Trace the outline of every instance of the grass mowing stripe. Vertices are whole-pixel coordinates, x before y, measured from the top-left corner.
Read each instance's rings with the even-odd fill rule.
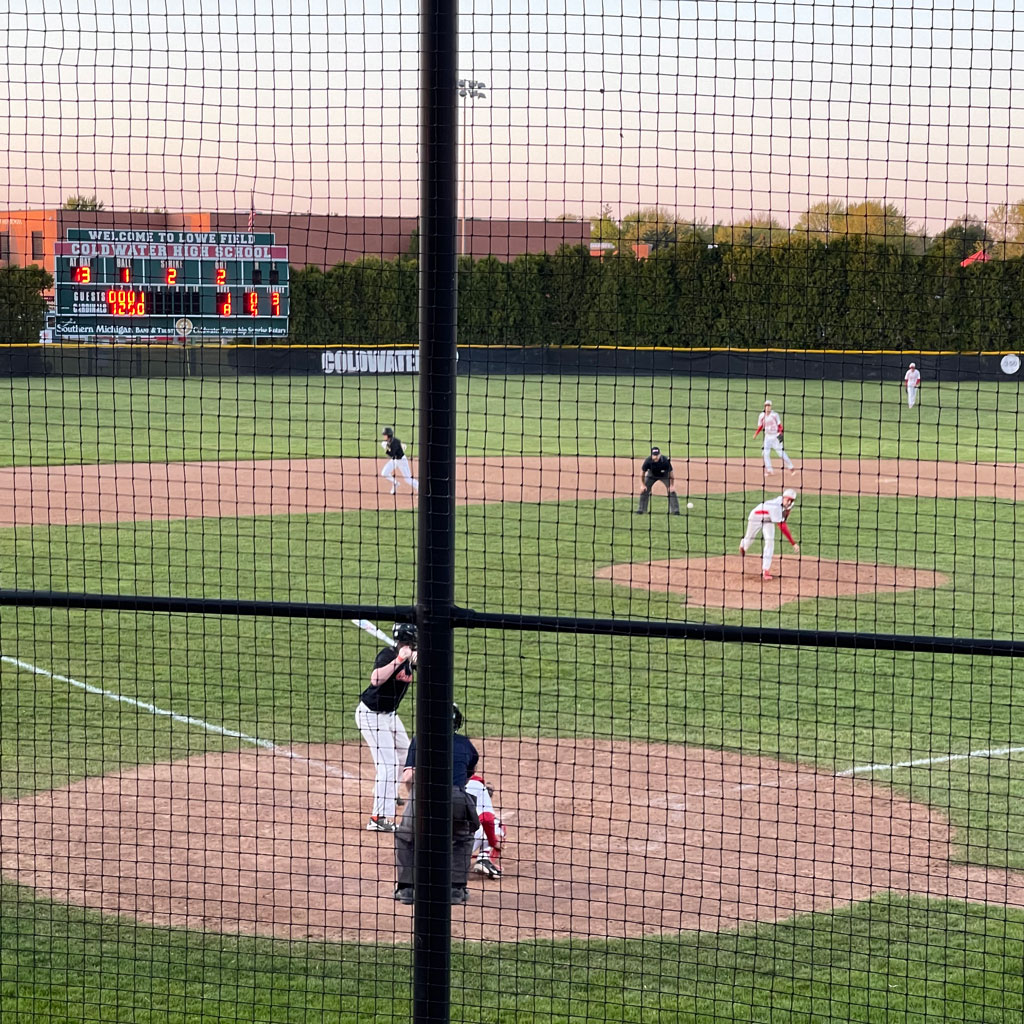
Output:
[[[169,718],[174,721],[200,728],[212,733],[239,739],[245,743],[267,750],[275,755],[320,768],[327,774],[349,779],[356,777],[341,769],[317,759],[308,758],[268,740],[260,738],[197,718],[162,708],[157,705],[113,692],[40,667],[12,656],[2,655],[0,661],[17,667],[25,671],[74,686],[92,694],[120,703],[127,704],[157,716]]]

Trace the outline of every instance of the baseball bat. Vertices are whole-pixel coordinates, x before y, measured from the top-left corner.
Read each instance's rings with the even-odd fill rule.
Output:
[[[395,647],[396,643],[394,639],[390,637],[369,620],[363,619],[352,619],[351,622],[358,627],[391,647]]]

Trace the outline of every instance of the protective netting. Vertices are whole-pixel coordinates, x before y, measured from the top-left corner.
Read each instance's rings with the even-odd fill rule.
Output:
[[[80,5],[48,0],[5,10],[0,135],[0,1017],[5,1022],[418,1021],[431,998],[457,1021],[1020,1021],[1024,1012],[1024,786],[1016,543],[1024,486],[1017,345],[1024,313],[1024,212],[1016,115],[1020,16],[995,5],[648,3],[467,9],[439,52],[460,63],[448,90],[428,87],[416,5]],[[438,700],[416,663],[454,623],[451,874],[438,890],[415,853],[439,839],[414,783],[441,747],[409,748],[423,703]],[[445,289],[422,268],[450,245],[458,296],[458,375],[422,386],[437,338],[420,329]],[[447,224],[426,212],[447,193],[419,158],[447,116],[455,205]],[[446,536],[419,513],[440,483],[454,490]],[[454,546],[454,594],[439,619],[423,597],[443,573]],[[429,429],[454,403],[454,443],[427,456]],[[425,923],[452,946],[412,941]]]

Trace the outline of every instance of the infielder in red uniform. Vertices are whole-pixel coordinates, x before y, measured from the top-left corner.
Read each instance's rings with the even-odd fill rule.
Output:
[[[782,495],[759,504],[749,513],[746,533],[740,543],[740,554],[744,556],[759,531],[763,536],[762,567],[762,576],[765,581],[773,578],[770,570],[774,554],[775,528],[776,523],[781,532],[792,545],[795,552],[799,552],[799,546],[794,539],[786,523],[797,497],[797,491],[787,488]]]

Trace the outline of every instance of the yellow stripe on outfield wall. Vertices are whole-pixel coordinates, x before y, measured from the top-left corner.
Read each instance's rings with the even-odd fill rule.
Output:
[[[463,349],[529,351],[550,348],[563,351],[671,352],[680,354],[729,353],[752,355],[761,354],[869,356],[874,355],[960,356],[1001,356],[1009,354],[1020,354],[1021,349],[1005,350],[945,350],[893,349],[875,350],[758,348],[750,349],[723,347],[620,346],[600,345],[562,346],[513,346],[466,344],[457,346]],[[254,346],[250,343],[226,344],[214,342],[198,342],[187,345],[188,349],[204,348],[253,350],[281,349],[286,350],[392,350],[418,348],[418,343],[372,344],[339,343],[303,344],[270,343]],[[181,343],[153,342],[102,343],[96,342],[27,342],[23,343],[0,343],[0,349],[39,348],[44,350],[85,348],[124,349],[130,348],[151,349],[183,349]]]

